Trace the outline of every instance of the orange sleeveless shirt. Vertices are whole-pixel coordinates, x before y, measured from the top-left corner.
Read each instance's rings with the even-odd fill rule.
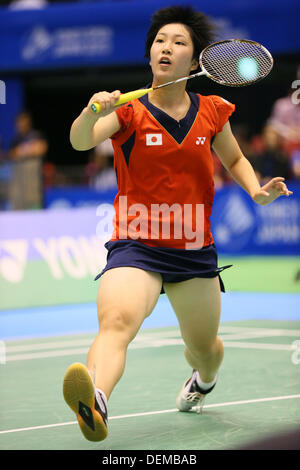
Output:
[[[113,221],[114,231],[110,240],[132,239],[153,247],[188,249],[198,249],[213,243],[210,225],[210,218],[214,196],[214,167],[211,149],[213,139],[221,130],[236,107],[222,98],[214,95],[206,96],[189,92],[191,103],[188,113],[183,119],[177,121],[149,102],[148,95],[127,104],[116,110],[121,129],[111,137],[114,150],[114,167],[117,175],[118,191],[114,201],[115,216]]]

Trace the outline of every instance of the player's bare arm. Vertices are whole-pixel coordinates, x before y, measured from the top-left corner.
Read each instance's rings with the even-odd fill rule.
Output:
[[[80,151],[90,150],[107,139],[120,130],[120,125],[116,113],[114,112],[117,108],[115,104],[120,95],[120,91],[118,90],[112,93],[104,92],[100,92],[93,95],[86,108],[83,109],[81,113],[73,123],[70,132],[70,141],[74,149]],[[91,105],[94,101],[101,105],[101,113],[96,114],[91,111]]]
[[[213,148],[218,156],[223,165],[232,176],[235,181],[248,193],[255,202],[261,205],[266,205],[283,195],[288,196],[292,194],[292,192],[288,190],[283,177],[272,178],[268,183],[261,187],[251,164],[243,154],[232,132],[229,120],[224,126],[222,131],[217,134],[213,144]]]

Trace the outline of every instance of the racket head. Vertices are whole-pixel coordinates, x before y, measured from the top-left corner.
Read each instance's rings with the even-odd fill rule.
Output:
[[[254,41],[242,39],[230,39],[219,41],[209,45],[200,53],[199,62],[201,68],[209,78],[218,83],[225,86],[238,87],[246,86],[257,82],[263,79],[271,72],[274,62],[272,55],[266,48],[259,43]]]

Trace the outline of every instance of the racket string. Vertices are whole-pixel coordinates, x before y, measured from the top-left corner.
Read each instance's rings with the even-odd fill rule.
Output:
[[[273,59],[270,53],[261,45],[253,41],[238,39],[230,39],[211,44],[204,49],[200,55],[199,61],[202,71],[189,76],[183,77],[149,89],[137,90],[125,94],[120,97],[115,106],[126,103],[132,100],[140,97],[152,90],[154,90],[202,75],[206,75],[211,79],[222,85],[229,86],[243,86],[251,84],[267,76],[273,67]],[[98,103],[94,103],[90,106],[95,113],[99,112],[101,107]]]
[[[203,68],[208,72],[212,79],[222,84],[229,86],[240,86],[248,84],[258,80],[266,76],[272,68],[273,64],[273,59],[266,49],[257,43],[238,40],[228,40],[208,46],[203,52],[200,57],[200,62]]]

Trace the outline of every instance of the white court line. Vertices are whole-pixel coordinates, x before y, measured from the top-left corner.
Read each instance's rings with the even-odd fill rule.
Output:
[[[87,353],[91,343],[91,339],[77,337],[76,339],[47,341],[42,343],[24,344],[7,343],[6,354],[6,358],[7,362],[68,356],[83,354]],[[300,337],[300,330],[240,327],[221,326],[219,332],[226,335],[220,335],[225,347],[234,348],[240,348],[262,350],[292,351],[297,348],[295,345],[252,342],[239,342],[235,340],[250,339],[261,339],[264,337],[281,336],[286,337],[291,336],[296,337]],[[133,342],[129,345],[129,349],[151,348],[178,345],[184,345],[180,335],[179,329],[168,331],[158,331],[141,334],[135,338]]]
[[[92,343],[93,339],[76,339],[78,340],[56,341],[43,343],[27,344],[26,345],[10,346],[8,342],[6,349],[7,354],[16,353],[29,352],[54,349],[57,350],[61,348],[74,349],[75,347],[84,346],[90,347]],[[145,335],[135,338],[130,346],[133,348],[138,347],[143,344],[149,344],[153,345],[155,341],[159,347],[160,344],[165,345],[166,340],[170,344],[179,344],[180,336],[180,332],[176,332],[176,334],[173,333],[173,338],[168,335],[163,336],[154,334],[155,335]],[[218,335],[223,340],[221,341],[247,339],[261,339],[266,337],[291,336],[293,335],[283,335],[279,333],[275,334],[272,332],[246,332],[239,334],[232,334]],[[294,337],[300,337],[300,334],[293,334]]]
[[[206,405],[202,408],[204,409],[221,407],[247,404],[267,402],[274,401],[300,398],[300,393],[295,395],[281,396],[247,400],[220,403],[216,404]],[[59,423],[23,428],[0,431],[0,434],[5,434],[19,432],[50,428],[70,425],[77,424],[77,421],[70,421],[72,422]],[[175,412],[179,412],[178,409],[171,409],[167,410],[164,410],[123,415],[111,417],[108,419],[110,420],[145,416],[162,414]]]
[[[223,343],[224,347],[233,348],[237,348],[263,350],[292,351],[300,349],[298,348],[300,347],[295,344],[286,345],[282,344],[260,343],[256,343],[232,341],[232,342],[224,340]]]
[[[76,355],[87,354],[89,347],[85,347],[83,348],[76,348],[41,352],[35,353],[15,354],[13,355],[7,354],[5,362],[30,360],[35,359],[44,359],[48,358],[69,356]],[[229,341],[227,342],[225,338],[222,338],[224,347],[227,348],[237,348],[263,350],[284,351],[294,351],[300,348],[295,344],[277,344],[252,342],[254,343],[247,342]],[[156,339],[143,342],[130,343],[128,350],[163,347],[181,345],[185,345],[182,339]]]
[[[242,333],[246,331],[251,332],[256,332],[258,333],[265,332],[269,335],[274,334],[274,336],[282,335],[283,336],[296,336],[300,335],[300,330],[294,329],[279,329],[260,327],[249,327],[243,326],[245,327],[224,326],[220,326],[219,332],[227,332],[229,333],[240,332]]]
[[[48,349],[52,349],[65,348],[77,346],[90,346],[92,343],[96,335],[96,333],[87,338],[82,338],[71,335],[72,339],[60,340],[56,340],[55,337],[52,341],[47,338],[47,340],[41,343],[31,343],[32,339],[22,340],[22,344],[16,344],[20,340],[5,341],[7,348],[7,352],[19,352],[39,350]],[[142,342],[159,338],[180,337],[180,333],[179,329],[172,331],[159,331],[151,333],[141,333],[134,339],[133,343],[137,342],[141,343]]]
[[[227,333],[222,338],[223,340],[248,339],[252,338],[275,337],[281,336],[286,337],[296,337],[300,336],[300,330],[280,329],[261,328],[241,327],[221,326],[219,330],[218,334]],[[40,343],[30,343],[30,340],[21,340],[26,344],[15,344],[19,341],[13,340],[14,341],[7,340],[6,342],[7,353],[40,350],[65,348],[79,346],[89,346],[96,335],[91,335],[87,338],[81,338],[78,334],[76,339],[72,339],[47,341]],[[173,338],[180,337],[180,329],[175,329],[170,331],[158,331],[146,333],[140,333],[134,340],[132,344],[155,340],[159,338]]]

